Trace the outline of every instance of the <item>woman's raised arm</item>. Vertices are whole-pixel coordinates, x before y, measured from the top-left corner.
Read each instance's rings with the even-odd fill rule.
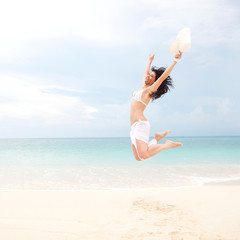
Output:
[[[152,55],[152,57],[150,53],[149,55],[149,62],[143,74],[143,84],[142,84],[144,87],[145,83],[145,79],[147,74],[149,74],[152,62],[155,56],[155,54]]]
[[[183,53],[179,51],[179,54],[176,55],[174,59],[174,61],[163,73],[151,86],[149,90],[151,91],[149,92],[155,92],[166,78],[169,76],[173,68],[181,58],[182,54]]]

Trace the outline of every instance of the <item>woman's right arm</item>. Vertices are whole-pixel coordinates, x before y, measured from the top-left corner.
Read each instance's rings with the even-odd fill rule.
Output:
[[[172,70],[177,63],[181,58],[182,56],[182,52],[178,51],[180,52],[175,56],[174,61],[163,73],[150,87],[150,89],[149,87],[150,92],[155,92],[162,83],[170,74]]]
[[[152,55],[152,57],[149,53],[149,62],[143,74],[143,85],[145,85],[145,82],[147,74],[149,74],[152,62],[154,58],[155,54]]]

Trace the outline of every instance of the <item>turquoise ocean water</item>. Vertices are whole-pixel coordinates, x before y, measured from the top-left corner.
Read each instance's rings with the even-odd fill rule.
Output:
[[[171,137],[163,140],[169,139],[183,142],[183,147],[164,151],[148,160],[140,162],[135,160],[132,153],[130,138],[75,138],[29,139],[0,139],[0,190],[30,189],[43,190],[93,190],[126,189],[150,189],[170,187],[177,187],[200,186],[210,184],[240,184],[240,137]]]

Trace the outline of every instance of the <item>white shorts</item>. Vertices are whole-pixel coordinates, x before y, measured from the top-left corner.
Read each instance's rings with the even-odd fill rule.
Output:
[[[130,131],[131,141],[134,146],[135,146],[137,154],[139,158],[139,159],[144,160],[144,159],[140,157],[138,151],[136,141],[136,139],[140,140],[148,144],[148,146],[150,146],[154,144],[157,144],[157,140],[155,139],[154,139],[149,142],[150,129],[150,125],[149,121],[146,121],[140,120],[136,122],[131,126],[131,133]]]

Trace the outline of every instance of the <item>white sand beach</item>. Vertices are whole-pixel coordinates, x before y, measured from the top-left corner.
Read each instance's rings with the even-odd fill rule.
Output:
[[[132,190],[98,191],[0,191],[0,239],[7,240],[77,240],[81,239],[102,240],[134,239],[139,240],[161,239],[168,240],[197,240],[235,240],[240,239],[240,186],[205,186],[203,187],[182,188],[176,189],[146,190],[142,191]]]

